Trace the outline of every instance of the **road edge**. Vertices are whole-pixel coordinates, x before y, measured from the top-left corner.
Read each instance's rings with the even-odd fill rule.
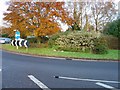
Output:
[[[84,58],[79,58],[65,57],[55,56],[41,55],[36,54],[24,53],[14,51],[8,50],[2,48],[1,50],[4,51],[14,54],[28,56],[36,57],[47,58],[54,59],[67,60],[81,61],[89,61],[94,62],[92,61],[97,62],[120,62],[119,58],[118,60],[104,59],[106,60],[102,59],[98,59]]]

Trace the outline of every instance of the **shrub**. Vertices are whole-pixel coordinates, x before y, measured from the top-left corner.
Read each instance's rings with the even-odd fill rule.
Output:
[[[102,37],[105,39],[109,49],[117,49],[118,51],[120,43],[117,37],[115,37],[111,35],[103,35]]]
[[[81,51],[86,52],[90,52],[90,51],[93,46],[93,41],[96,37],[95,34],[88,32],[82,32],[78,31],[80,32],[76,31],[78,32],[72,32],[67,35],[68,36],[64,35],[62,36],[56,40],[56,45],[58,45],[58,49],[60,50],[71,51],[77,52]]]
[[[58,50],[70,51],[77,52],[92,52],[98,54],[103,54],[102,50],[103,51],[105,52],[107,49],[106,47],[108,47],[104,44],[106,43],[105,40],[102,39],[98,37],[97,38],[98,34],[94,32],[86,32],[80,31],[78,32],[79,31],[70,33],[66,36],[67,35],[59,36],[61,37],[56,40],[56,45],[58,45]],[[97,50],[98,49],[100,50]]]
[[[107,46],[106,40],[102,37],[98,38],[97,37],[94,41],[94,47],[92,48],[92,52],[95,54],[106,54],[108,49]]]
[[[37,43],[37,38],[27,38],[28,42],[31,43]]]
[[[52,35],[49,40],[48,43],[49,47],[53,47],[54,44],[55,46],[55,41],[58,37],[59,39],[59,34],[55,34],[57,35]]]
[[[30,45],[30,47],[34,47],[39,48],[48,46],[47,41],[48,41],[48,37],[31,37],[26,39],[28,40],[28,41]]]
[[[66,35],[71,31],[67,31],[65,32],[59,32],[51,36],[50,37],[48,43],[48,44],[50,48],[54,46],[55,44],[55,40],[61,36]]]
[[[42,37],[37,37],[38,42],[40,43],[44,43],[44,44],[48,42],[49,38],[48,36],[40,36]]]

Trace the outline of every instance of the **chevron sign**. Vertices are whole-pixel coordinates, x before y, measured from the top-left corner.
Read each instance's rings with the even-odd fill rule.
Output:
[[[27,40],[20,39],[18,40],[12,40],[11,45],[13,46],[22,47],[23,46],[27,48],[29,47],[29,44]]]

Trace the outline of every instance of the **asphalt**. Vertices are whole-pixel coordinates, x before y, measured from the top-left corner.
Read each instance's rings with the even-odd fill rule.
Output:
[[[33,82],[28,76],[28,75],[32,75],[44,84],[49,88],[51,89],[60,88],[67,88],[71,89],[80,88],[106,88],[95,84],[98,82],[91,81],[73,80],[67,79],[55,78],[55,76],[63,77],[67,77],[83,79],[100,80],[110,81],[114,81],[119,82],[118,79],[118,63],[120,62],[105,62],[99,61],[101,62],[81,61],[64,60],[52,58],[36,57],[22,55],[14,54],[9,52],[3,51],[0,51],[1,52],[2,52],[2,88],[41,88]],[[105,82],[104,84],[111,86],[115,88],[119,88],[119,87],[118,83],[111,83]]]

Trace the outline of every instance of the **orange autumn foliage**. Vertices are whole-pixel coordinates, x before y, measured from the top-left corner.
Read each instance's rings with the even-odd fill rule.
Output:
[[[63,8],[64,4],[64,2],[11,2],[11,4],[10,4],[8,9],[6,10],[9,11],[9,12],[4,13],[4,20],[8,22],[7,23],[11,24],[10,25],[9,30],[19,29],[17,30],[21,31],[21,33],[22,37],[26,37],[28,35],[34,35],[38,37],[41,36],[51,35],[59,31],[60,29],[61,31],[61,28],[58,22],[59,19],[60,21],[69,25],[72,25],[73,22],[71,17],[70,17],[68,12]]]

